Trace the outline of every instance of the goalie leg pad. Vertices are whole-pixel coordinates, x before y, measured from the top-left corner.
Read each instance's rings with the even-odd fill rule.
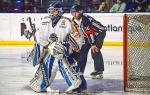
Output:
[[[71,91],[72,90],[77,88],[81,88],[85,90],[87,89],[86,81],[83,75],[79,72],[79,68],[77,67],[75,63],[74,64],[72,63],[70,64],[68,60],[66,59],[68,58],[63,58],[63,60],[59,60],[59,68],[62,75],[64,79],[67,83],[69,87],[66,91],[67,92]]]
[[[55,77],[58,70],[58,65],[56,64],[55,66],[54,61],[55,60],[54,57],[50,56],[46,59],[46,60],[44,65],[45,75],[49,81],[48,82],[49,82],[47,86],[47,81],[45,79],[43,75],[41,67],[39,66],[38,70],[37,70],[35,75],[33,79],[31,80],[29,85],[34,91],[38,92],[45,91],[47,87],[51,84]]]
[[[80,71],[80,69],[76,64],[74,59],[68,56],[67,58],[66,56],[66,59],[69,63],[70,68],[73,68],[76,72],[77,73],[79,74],[82,81],[82,83],[78,88],[82,90],[86,90],[87,88],[87,83],[83,75]]]
[[[49,70],[49,83],[50,85],[53,81],[58,71],[58,64],[56,62],[56,58],[55,61],[53,59],[55,58],[53,56],[50,57],[53,57],[53,58],[50,59]]]
[[[37,64],[38,66],[38,60],[40,56],[40,46],[37,44],[35,44],[35,45],[31,52],[27,58],[27,61],[32,64],[33,64],[34,68]]]
[[[62,75],[64,79],[67,83],[69,86],[69,88],[65,91],[67,92],[77,88],[80,86],[82,81],[81,80],[78,73],[77,74],[73,68],[69,68],[69,67],[65,65],[65,62],[64,64],[62,60],[59,60],[59,68]]]

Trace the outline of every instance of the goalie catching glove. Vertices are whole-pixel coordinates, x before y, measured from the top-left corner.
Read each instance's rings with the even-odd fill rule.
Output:
[[[62,43],[58,42],[54,42],[48,46],[49,50],[49,53],[53,56],[59,59],[62,59],[64,54],[64,50],[65,48]]]

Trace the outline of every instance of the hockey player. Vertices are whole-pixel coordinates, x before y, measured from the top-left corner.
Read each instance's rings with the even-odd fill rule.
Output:
[[[82,35],[82,38],[84,38],[85,43],[82,47],[80,52],[78,53],[75,52],[75,53],[71,55],[78,61],[78,65],[81,69],[81,72],[85,73],[84,72],[87,61],[87,55],[90,48],[91,48],[91,51],[92,57],[94,60],[94,66],[95,71],[91,73],[92,78],[96,78],[98,76],[100,78],[104,77],[102,76],[104,69],[104,64],[102,55],[100,50],[102,47],[102,46],[106,33],[105,27],[102,24],[91,17],[85,14],[83,14],[83,11],[81,5],[77,4],[78,5],[73,6],[71,10],[71,14],[73,15],[72,24],[75,26],[78,31],[78,33]]]
[[[43,19],[41,23],[39,28],[37,29],[36,36],[36,42],[35,55],[33,59],[33,64],[34,66],[40,64],[38,69],[34,77],[30,82],[30,87],[35,91],[40,92],[46,90],[51,92],[52,91],[56,92],[55,91],[57,90],[52,90],[50,87],[51,81],[52,83],[54,79],[58,70],[59,69],[64,79],[67,83],[69,87],[66,91],[68,93],[76,92],[76,88],[80,89],[80,87],[85,90],[87,89],[86,81],[83,76],[79,71],[79,69],[76,65],[74,60],[70,57],[70,53],[72,52],[72,48],[77,51],[79,50],[79,46],[78,45],[72,37],[71,35],[72,29],[70,20],[67,18],[62,16],[62,9],[60,4],[53,4],[55,5],[49,7],[48,11],[50,15],[50,16]]]

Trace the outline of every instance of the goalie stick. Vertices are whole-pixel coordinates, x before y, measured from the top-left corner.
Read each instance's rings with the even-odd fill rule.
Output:
[[[35,42],[36,42],[36,38],[35,35],[36,31],[35,24],[32,23],[31,17],[28,17],[27,19],[29,22],[30,27],[32,32],[31,33],[29,39],[29,41],[32,36],[33,36]],[[35,51],[35,47],[34,47],[27,58],[28,63],[30,60],[31,58],[32,60],[32,56],[34,56]]]
[[[35,33],[36,31],[35,26],[36,25],[32,23],[31,18],[31,17],[26,18],[28,19],[31,29],[32,33],[31,31],[31,35],[29,39],[33,36],[35,42],[36,40]]]

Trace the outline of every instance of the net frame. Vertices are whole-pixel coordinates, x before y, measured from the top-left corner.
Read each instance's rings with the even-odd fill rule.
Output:
[[[150,43],[146,43],[145,45],[141,44],[143,43],[135,44],[130,45],[132,44],[128,43],[128,35],[129,23],[131,23],[130,21],[131,19],[128,17],[133,16],[133,18],[132,18],[133,20],[135,15],[135,18],[139,17],[141,19],[137,19],[136,18],[137,22],[139,22],[145,25],[144,27],[146,27],[149,31],[150,33],[150,14],[125,14],[123,20],[124,20],[123,27],[124,25],[123,41],[123,56],[124,68],[123,66],[124,70],[124,91],[133,91],[138,92],[136,91],[145,92],[150,92],[150,85],[145,85],[143,85],[143,82],[145,82],[145,84],[149,83],[150,84],[150,76],[144,78],[147,79],[149,78],[149,80],[140,80],[138,79],[139,82],[135,83],[133,82],[133,83],[135,86],[136,84],[139,85],[136,89],[136,87],[132,87],[130,86],[131,84],[131,79],[129,79],[129,70],[132,68],[129,68],[130,63],[129,61],[130,59],[128,58],[129,52],[128,53],[129,46],[131,46],[134,45],[132,46],[138,47],[143,47],[150,48]],[[150,63],[149,60],[148,63]],[[132,80],[132,81],[134,81],[134,79]],[[150,37],[149,35],[148,37]]]

